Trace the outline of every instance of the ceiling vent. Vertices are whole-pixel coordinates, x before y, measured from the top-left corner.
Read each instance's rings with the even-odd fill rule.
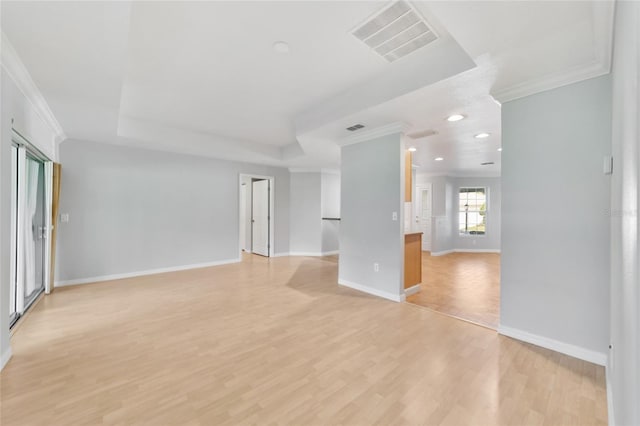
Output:
[[[353,35],[389,62],[392,62],[413,52],[435,41],[438,37],[428,24],[408,2],[401,0],[393,3],[371,17],[365,22],[352,31]]]
[[[356,124],[350,127],[346,128],[346,130],[351,131],[355,131],[364,128],[364,125],[360,124]]]
[[[490,165],[492,165],[494,164],[494,162],[484,162],[480,164],[483,166]]]

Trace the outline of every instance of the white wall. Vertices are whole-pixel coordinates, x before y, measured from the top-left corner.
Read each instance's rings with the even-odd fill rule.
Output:
[[[419,172],[416,176],[416,186],[432,184],[432,233],[431,252],[435,254],[457,250],[466,251],[501,251],[501,178],[432,176]],[[460,236],[458,230],[458,196],[460,187],[477,187],[487,187],[489,198],[489,211],[487,217],[487,234],[483,236]]]
[[[603,157],[611,153],[611,76],[603,76],[502,104],[502,244],[501,267],[501,333],[533,336],[556,349],[603,364],[607,351],[609,328],[609,261],[610,233],[607,209],[610,203],[610,177],[602,174]]]
[[[340,218],[340,175],[336,173],[326,172],[321,172],[321,209],[323,218]],[[333,253],[339,250],[339,241],[340,221],[334,220],[322,220],[322,253]]]
[[[1,73],[1,97],[0,112],[1,118],[0,139],[0,301],[0,357],[2,362],[6,361],[10,355],[9,328],[9,310],[10,274],[9,261],[10,257],[11,207],[11,175],[12,177],[10,150],[11,150],[12,126],[24,136],[30,142],[53,160],[56,160],[55,140],[56,134],[39,115],[32,103],[28,100],[5,70],[4,63]]]
[[[64,282],[93,279],[99,277],[237,260],[239,251],[239,190],[239,174],[250,174],[275,176],[275,218],[275,253],[289,252],[289,174],[286,169],[212,159],[82,141],[66,141],[60,145],[60,157],[63,165],[60,213],[69,213],[69,222],[59,225],[56,281]]]
[[[321,188],[321,174],[318,172],[297,172],[291,173],[290,196],[291,203],[290,224],[290,251],[292,255],[320,255],[322,251]]]
[[[393,300],[400,300],[403,280],[403,254],[404,234],[403,230],[404,178],[404,152],[400,134],[395,134],[343,147],[341,157],[341,215],[339,273],[339,283]],[[379,263],[379,272],[374,272],[374,263]],[[392,212],[397,212],[397,220],[392,220]]]
[[[638,242],[639,238],[638,215],[640,192],[639,172],[640,110],[640,2],[618,2],[616,8],[613,62],[612,151],[614,158],[614,171],[612,177],[611,220],[611,311],[610,342],[612,346],[607,374],[611,386],[613,414],[617,425],[640,425],[640,336],[640,275]]]

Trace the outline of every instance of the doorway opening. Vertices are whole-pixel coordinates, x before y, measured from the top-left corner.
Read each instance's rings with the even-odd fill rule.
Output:
[[[413,191],[414,196],[411,208],[414,215],[409,232],[422,233],[421,273],[422,281],[405,292],[407,302],[492,329],[497,329],[499,322],[500,300],[500,185],[499,178],[456,178],[436,176],[419,176]]]
[[[49,263],[51,248],[49,243],[52,226],[51,209],[53,163],[14,130],[12,137],[11,156],[11,217],[10,288],[10,327],[16,324],[43,292],[50,290]]]
[[[240,257],[243,253],[250,253],[266,257],[274,257],[274,223],[275,219],[274,210],[274,177],[244,174],[240,174],[239,189],[239,241]]]

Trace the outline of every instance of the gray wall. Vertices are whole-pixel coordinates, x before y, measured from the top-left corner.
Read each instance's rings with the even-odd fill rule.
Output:
[[[602,173],[603,156],[611,153],[611,78],[603,76],[502,104],[502,245],[501,268],[501,325],[603,354],[607,352],[609,321],[609,218],[606,212],[610,202],[610,178]]]
[[[309,173],[291,173],[291,193],[290,198],[291,202],[290,225],[290,251],[293,255],[297,254],[320,255],[322,248],[321,193],[321,175],[319,172]]]
[[[340,218],[340,175],[335,173],[322,172],[321,177],[321,184],[322,217]],[[339,250],[339,241],[340,221],[330,220],[322,220],[322,252],[327,253],[334,252]]]
[[[339,276],[339,282],[359,286],[367,291],[393,298],[399,297],[402,288],[403,270],[403,215],[404,153],[400,134],[395,134],[343,147],[341,158],[341,214]],[[379,263],[379,272],[374,272],[373,262]],[[397,212],[398,221],[392,221],[392,212]]]
[[[239,251],[239,173],[275,176],[275,253],[289,252],[289,174],[286,169],[212,159],[81,141],[66,141],[60,145],[60,156],[63,167],[60,213],[69,213],[70,221],[59,225],[57,281],[64,281],[237,259]]]
[[[616,425],[640,425],[640,324],[639,249],[638,213],[640,194],[639,170],[640,112],[640,30],[640,2],[618,2],[616,8],[613,62],[613,92],[612,151],[614,158],[614,170],[612,178],[611,221],[611,313],[610,340],[612,347],[609,360],[608,379],[611,385]]]

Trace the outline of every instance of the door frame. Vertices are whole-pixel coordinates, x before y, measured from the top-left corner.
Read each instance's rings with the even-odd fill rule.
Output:
[[[269,219],[268,223],[269,229],[269,242],[267,256],[272,257],[275,255],[274,250],[275,211],[274,207],[275,193],[275,179],[273,176],[269,176],[250,174],[240,173],[238,181],[238,255],[240,259],[242,255],[242,248],[243,244],[241,241],[241,221],[242,217],[240,209],[241,205],[240,199],[242,190],[242,184],[243,178],[254,179],[269,180],[269,185],[270,189],[269,194]],[[250,228],[245,228],[245,232],[250,232]],[[251,188],[251,192],[247,192],[247,195],[253,193]]]
[[[45,224],[44,222],[45,234],[43,268],[44,294],[50,294],[52,278],[50,274],[52,221],[51,213],[52,209],[52,176],[53,162],[43,153],[16,130],[12,128],[11,143],[18,148],[17,192],[16,231],[15,239],[11,241],[12,247],[11,262],[15,262],[11,272],[11,285],[16,285],[16,318],[14,325],[38,297],[25,306],[24,301],[24,268],[18,265],[24,265],[24,233],[18,231],[25,206],[24,199],[26,181],[25,168],[27,153],[32,157],[43,163],[44,171]],[[17,173],[13,169],[10,173]]]
[[[422,222],[422,190],[429,190],[430,204],[430,211],[431,215],[429,219],[429,240],[428,245],[430,249],[426,251],[432,251],[433,247],[433,221],[432,223],[433,215],[433,192],[431,183],[425,183],[416,187],[416,202],[414,208],[414,216]],[[423,242],[421,240],[421,247],[422,251],[425,251]],[[420,203],[417,202],[419,199]]]

